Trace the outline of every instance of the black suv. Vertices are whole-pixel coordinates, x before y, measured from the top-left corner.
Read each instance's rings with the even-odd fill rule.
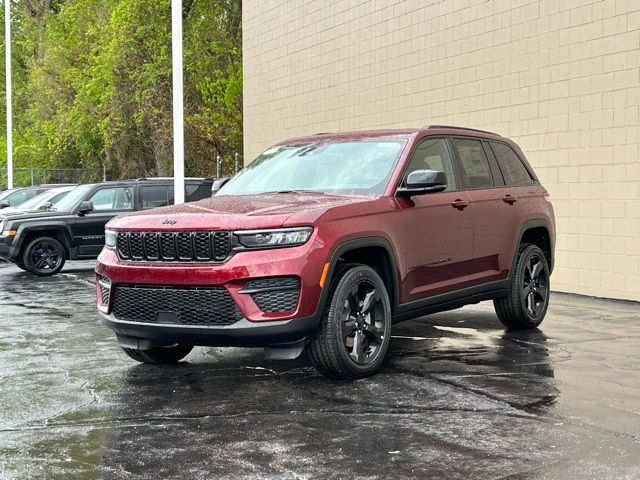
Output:
[[[105,239],[104,225],[116,215],[173,204],[173,178],[155,178],[82,185],[75,188],[50,211],[27,212],[3,215],[0,210],[0,258],[14,263],[22,269],[40,276],[57,274],[63,267],[66,260],[95,259],[103,248]],[[186,202],[200,200],[211,195],[212,180],[189,178],[184,181]]]

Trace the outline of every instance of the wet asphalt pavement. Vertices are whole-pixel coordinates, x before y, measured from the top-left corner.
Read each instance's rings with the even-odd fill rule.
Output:
[[[111,332],[101,325],[95,312],[91,262],[70,263],[60,276],[39,280],[7,264],[0,264],[0,479],[293,478],[424,478],[471,479],[640,478],[640,305],[554,294],[546,320],[539,331],[509,334],[502,329],[489,302],[396,325],[385,366],[377,376],[351,383],[329,382],[315,372],[305,357],[295,362],[266,362],[260,350],[198,348],[179,366],[159,367],[136,364],[121,352]]]

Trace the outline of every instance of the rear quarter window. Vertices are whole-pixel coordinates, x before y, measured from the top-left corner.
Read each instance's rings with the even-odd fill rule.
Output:
[[[491,141],[491,146],[504,178],[506,184],[515,186],[522,185],[531,185],[533,179],[531,177],[529,173],[513,150],[508,145]]]

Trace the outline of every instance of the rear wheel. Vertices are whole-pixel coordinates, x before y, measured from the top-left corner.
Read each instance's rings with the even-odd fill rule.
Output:
[[[391,328],[391,309],[388,293],[380,276],[370,266],[356,265],[343,270],[341,276],[333,284],[320,328],[307,342],[311,359],[316,369],[321,373],[331,378],[346,379],[356,379],[371,375],[377,371],[383,360],[389,344]]]
[[[34,240],[28,244],[23,254],[22,261],[25,270],[39,276],[49,276],[58,273],[64,266],[66,259],[66,255],[64,247],[57,239],[49,237],[41,237]]]
[[[180,345],[176,344],[171,346],[156,347],[146,350],[142,350],[122,347],[123,351],[130,357],[139,362],[150,364],[172,364],[177,363],[189,354],[193,348],[193,346],[187,345]]]
[[[509,294],[507,297],[494,300],[495,309],[499,319],[507,328],[515,330],[524,330],[536,328],[544,319],[548,306],[550,290],[549,269],[547,260],[541,249],[534,245],[524,245],[521,249],[516,265]]]

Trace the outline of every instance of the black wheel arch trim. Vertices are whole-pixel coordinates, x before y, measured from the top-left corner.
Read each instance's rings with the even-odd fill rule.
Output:
[[[385,238],[381,236],[371,236],[367,237],[361,237],[344,241],[337,246],[333,252],[329,261],[329,268],[316,311],[316,315],[321,315],[324,310],[332,281],[339,272],[336,269],[339,259],[347,252],[363,248],[374,247],[381,247],[386,251],[390,261],[390,272],[392,287],[392,291],[388,292],[391,297],[391,306],[392,312],[396,311],[398,305],[399,293],[399,279],[396,256],[390,242]]]
[[[43,234],[40,236],[52,236],[51,233],[62,233],[62,240],[61,242],[66,251],[68,257],[73,260],[74,252],[72,234],[69,226],[64,223],[38,222],[20,225],[16,236],[16,240],[13,246],[17,255],[20,256],[26,246],[26,239],[33,233]]]
[[[522,240],[526,231],[535,228],[543,227],[546,229],[549,236],[550,256],[548,259],[549,269],[549,274],[553,273],[555,248],[555,239],[553,234],[553,230],[550,226],[548,220],[542,218],[538,219],[534,219],[526,221],[522,224],[520,228],[509,268],[509,278],[512,278],[514,274],[514,267],[516,264]]]

